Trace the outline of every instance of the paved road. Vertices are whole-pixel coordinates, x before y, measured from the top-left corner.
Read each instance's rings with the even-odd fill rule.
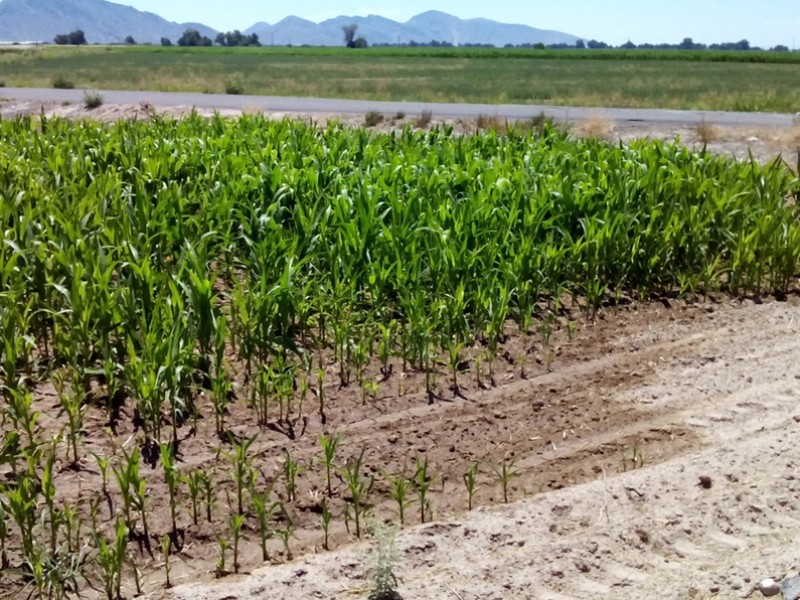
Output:
[[[573,122],[600,115],[610,120],[623,123],[676,124],[695,124],[703,121],[719,125],[763,127],[789,127],[797,117],[789,114],[662,110],[658,109],[628,109],[510,105],[403,102],[385,102],[358,100],[288,97],[225,95],[190,93],[174,93],[135,91],[100,91],[106,103],[117,104],[138,104],[145,101],[156,107],[193,106],[206,109],[231,109],[254,108],[274,112],[360,114],[373,110],[388,114],[403,112],[409,115],[418,115],[429,109],[435,117],[474,118],[482,115],[514,120],[531,118],[542,113],[558,121]],[[81,90],[63,90],[43,88],[1,88],[0,98],[39,102],[81,102],[85,93]]]

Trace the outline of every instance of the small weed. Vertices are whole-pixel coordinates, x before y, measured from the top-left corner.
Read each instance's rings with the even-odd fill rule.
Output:
[[[476,131],[491,130],[498,132],[503,132],[506,128],[506,123],[497,117],[495,116],[479,115],[475,122]]]
[[[104,103],[104,99],[102,95],[97,92],[90,92],[86,91],[84,95],[84,105],[87,110],[91,110],[100,107]]]
[[[368,600],[402,600],[402,596],[397,591],[398,581],[394,571],[398,559],[398,555],[395,544],[395,532],[384,525],[376,525],[372,530],[371,535],[373,542],[373,564],[368,573],[371,591],[368,596]]]
[[[244,95],[244,90],[242,83],[233,82],[227,82],[225,85],[225,93],[229,95]]]
[[[365,116],[364,124],[368,127],[373,127],[379,124],[384,121],[384,116],[380,112],[376,111],[369,111]]]
[[[592,139],[609,139],[613,132],[613,127],[611,122],[601,115],[593,115],[581,122],[577,127],[577,131],[581,136]]]
[[[414,122],[415,127],[423,129],[428,127],[432,121],[433,114],[431,110],[424,110],[418,118]]]
[[[704,145],[706,145],[714,141],[718,138],[719,134],[718,128],[712,124],[708,123],[704,120],[703,120],[695,126],[695,134],[696,140]]]
[[[62,75],[56,75],[51,81],[52,87],[56,89],[74,89],[74,83]]]
[[[405,119],[406,115],[407,114],[403,111],[398,111],[395,115],[395,120],[401,120]],[[0,85],[1,88],[3,86],[1,85]]]

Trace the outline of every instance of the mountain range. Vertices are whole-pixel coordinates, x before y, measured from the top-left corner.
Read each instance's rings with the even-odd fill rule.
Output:
[[[318,23],[292,16],[288,17],[273,25],[266,23],[258,23],[246,30],[247,34],[256,33],[263,44],[286,45],[322,45],[327,46],[342,45],[342,27],[352,24],[358,25],[358,35],[365,37],[369,44],[401,44],[413,42],[426,43],[434,40],[456,44],[489,44],[500,46],[507,44],[554,44],[561,43],[574,44],[579,38],[573,35],[555,31],[543,30],[523,25],[506,24],[482,18],[465,20],[439,11],[427,11],[403,23],[376,15],[360,16],[341,16]]]
[[[505,24],[487,19],[463,19],[438,11],[427,11],[403,23],[375,15],[365,16],[341,16],[318,23],[293,16],[288,17],[275,24],[259,22],[244,30],[246,34],[256,33],[263,45],[301,45],[338,46],[343,44],[342,26],[354,24],[358,26],[358,35],[366,38],[369,44],[426,43],[434,40],[454,44],[548,44],[561,43],[574,44],[578,37],[569,34],[519,25]],[[0,0],[0,41],[10,42],[31,41],[51,42],[55,36],[77,29],[83,30],[88,43],[120,43],[131,35],[138,43],[159,43],[162,38],[168,38],[175,42],[188,27],[214,39],[218,30],[200,23],[175,23],[149,12],[142,12],[132,7],[103,0]]]

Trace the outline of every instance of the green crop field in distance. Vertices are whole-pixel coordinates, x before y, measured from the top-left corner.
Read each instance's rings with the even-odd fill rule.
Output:
[[[800,78],[796,77],[800,53],[664,51],[546,51],[511,49],[433,48],[373,48],[357,51],[340,48],[187,48],[89,46],[78,48],[43,48],[0,51],[0,78],[9,86],[50,87],[56,78],[66,79],[79,88],[221,93],[234,88],[248,94],[442,102],[508,103],[524,104],[786,112],[800,111]]]

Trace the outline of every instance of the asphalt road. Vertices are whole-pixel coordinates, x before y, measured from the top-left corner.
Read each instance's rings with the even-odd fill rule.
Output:
[[[435,117],[476,118],[482,115],[511,120],[527,119],[543,113],[559,122],[576,122],[598,115],[618,123],[683,124],[690,125],[705,122],[718,125],[764,127],[789,127],[798,116],[788,114],[699,111],[541,106],[531,105],[515,105],[432,103],[313,98],[153,92],[141,91],[100,91],[105,102],[112,104],[136,104],[147,102],[155,107],[193,106],[205,109],[258,109],[271,112],[356,114],[364,114],[372,110],[387,114],[402,112],[413,116],[429,109]],[[43,88],[1,88],[0,98],[21,101],[46,102],[82,102],[84,90],[66,90]]]

